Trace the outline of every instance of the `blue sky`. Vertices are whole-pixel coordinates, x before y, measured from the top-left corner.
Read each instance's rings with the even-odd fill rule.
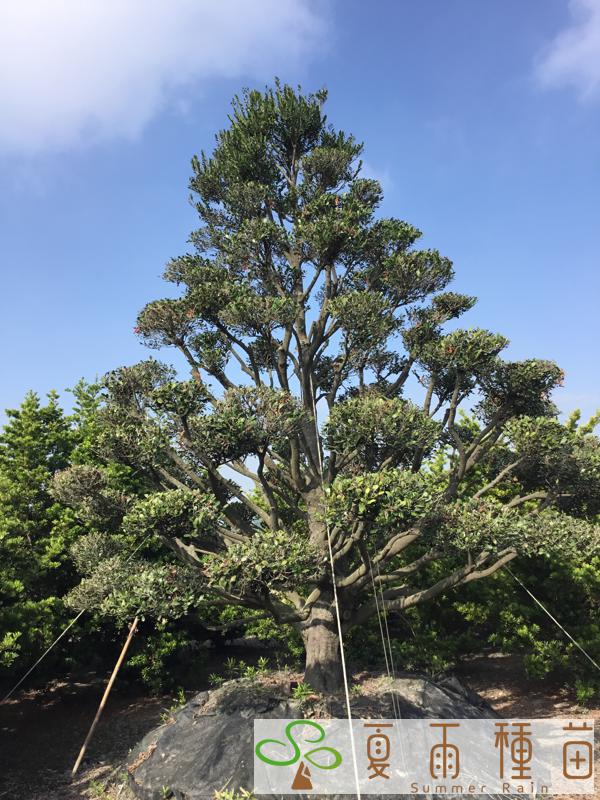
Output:
[[[231,96],[243,86],[262,86],[276,75],[309,89],[329,87],[329,120],[365,141],[365,170],[382,181],[386,194],[384,213],[407,219],[425,231],[424,241],[454,259],[457,276],[454,288],[480,297],[464,324],[485,326],[511,338],[510,357],[553,357],[566,370],[566,385],[556,398],[565,411],[579,406],[588,414],[600,405],[600,377],[598,373],[600,213],[600,0],[460,0],[332,1],[280,0],[205,2],[201,0],[56,1],[32,0],[27,4],[4,4],[0,14],[0,267],[0,319],[3,372],[0,407],[15,407],[30,387],[42,394],[148,356],[132,332],[140,306],[168,292],[160,278],[165,260],[186,250],[186,240],[195,223],[187,192],[191,154],[211,148],[214,132],[224,125]]]

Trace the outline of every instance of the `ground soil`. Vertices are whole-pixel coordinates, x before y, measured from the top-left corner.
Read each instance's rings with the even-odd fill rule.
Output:
[[[0,800],[81,800],[85,798],[103,798],[107,800],[132,800],[124,781],[128,751],[146,732],[166,718],[173,701],[170,696],[150,698],[133,691],[116,691],[111,697],[79,774],[71,780],[70,771],[95,713],[102,690],[102,678],[75,681],[55,682],[41,690],[23,691],[0,708]],[[587,709],[580,708],[571,692],[545,682],[526,679],[519,657],[496,654],[465,661],[456,672],[460,680],[479,693],[503,716],[528,718],[556,716],[562,717],[585,716],[600,720],[600,708],[597,704]]]

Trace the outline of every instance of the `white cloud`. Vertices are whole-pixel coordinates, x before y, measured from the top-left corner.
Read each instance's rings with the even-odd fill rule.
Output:
[[[201,90],[203,81],[213,78],[252,78],[268,80],[273,74],[298,64],[311,53],[323,36],[324,23],[314,9],[314,0],[20,0],[0,2],[0,151],[31,154],[122,137],[134,138],[169,101],[182,104],[182,93]]]
[[[581,98],[585,100],[600,95],[600,0],[571,0],[569,4],[573,19],[572,24],[560,33],[541,56],[536,67],[537,76],[542,86],[549,88],[570,86],[574,87]]]

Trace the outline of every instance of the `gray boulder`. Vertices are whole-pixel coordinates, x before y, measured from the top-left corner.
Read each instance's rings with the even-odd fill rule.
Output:
[[[290,680],[281,677],[261,682],[230,681],[218,689],[200,693],[174,714],[169,722],[150,732],[130,754],[128,768],[130,783],[134,795],[142,800],[163,800],[168,797],[178,800],[212,800],[216,791],[223,789],[233,791],[243,788],[253,790],[253,720],[259,718],[346,717],[343,697],[315,698],[301,703],[292,699]],[[402,718],[489,718],[498,716],[484,700],[452,678],[435,681],[419,676],[406,676],[377,686],[376,682],[371,682],[375,687],[352,701],[353,716],[363,718],[394,718],[392,692]],[[370,795],[368,800],[377,800],[376,796]]]

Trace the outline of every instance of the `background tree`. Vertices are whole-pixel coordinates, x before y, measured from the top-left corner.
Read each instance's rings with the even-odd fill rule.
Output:
[[[86,556],[92,544],[110,540],[111,548],[123,551],[119,566],[135,550],[144,555],[144,569],[137,573],[138,583],[128,579],[126,609],[135,596],[148,611],[157,583],[168,587],[174,568],[162,566],[166,549],[156,538],[143,541],[119,528],[125,504],[149,491],[143,478],[125,465],[101,460],[96,448],[98,399],[96,387],[81,382],[74,390],[75,404],[73,412],[66,415],[53,391],[44,406],[36,394],[29,392],[19,408],[6,411],[7,421],[0,435],[0,679],[7,677],[12,685],[52,642],[73,617],[73,611],[65,602],[65,595],[79,585],[81,578],[74,566],[86,570]],[[190,668],[184,657],[197,669],[201,660],[194,650],[194,641],[205,633],[195,616],[175,613],[175,604],[161,603],[161,614],[143,622],[127,663],[127,673],[154,691],[161,691],[182,680]],[[73,670],[101,669],[113,665],[123,639],[121,605],[114,603],[107,617],[101,604],[84,597],[93,588],[85,584],[78,589],[79,605],[88,611],[60,642],[32,677],[33,681],[62,675]],[[60,476],[68,466],[81,478],[87,477],[88,502],[83,502],[76,511],[57,499],[52,490],[54,475],[60,485]],[[102,469],[103,492],[94,494],[94,481],[99,465]],[[200,604],[203,616],[210,620],[211,612]]]
[[[121,525],[124,513],[154,488],[142,471],[103,456],[101,419],[99,415],[101,400],[98,386],[81,381],[73,390],[76,405],[69,418],[76,444],[71,456],[69,470],[55,474],[53,494],[59,501],[75,510],[76,518],[86,535],[77,537],[70,546],[70,557],[80,574],[89,575],[64,598],[67,604],[87,612],[77,630],[78,641],[70,644],[68,652],[71,663],[100,669],[113,664],[129,622],[132,608],[140,612],[139,636],[133,642],[123,676],[143,683],[151,693],[160,693],[190,679],[194,682],[203,660],[196,647],[198,639],[207,638],[205,624],[214,621],[215,613],[194,590],[185,570],[168,562],[169,551],[158,537],[139,534],[134,527]]]
[[[436,675],[453,667],[466,657],[483,654],[491,649],[507,654],[521,654],[523,667],[531,678],[548,679],[574,690],[580,703],[586,704],[600,688],[598,671],[515,581],[513,575],[520,579],[557,618],[596,661],[600,661],[600,557],[577,559],[552,547],[540,548],[531,556],[524,555],[511,565],[512,575],[501,569],[487,580],[462,586],[448,595],[440,595],[432,601],[390,614],[388,623],[394,660],[408,668]],[[555,427],[556,436],[562,443],[562,453],[566,458],[562,468],[567,471],[574,453],[598,454],[597,439],[590,436],[598,421],[599,413],[582,425],[579,412],[574,412],[561,427]],[[368,666],[374,666],[381,657],[380,631],[377,624],[354,631],[346,642],[352,656],[369,657]],[[498,460],[509,457],[505,443],[501,439],[461,489],[462,495],[471,497],[487,484]],[[413,576],[418,587],[425,588],[435,581],[435,575],[448,571],[452,558],[444,555]],[[520,492],[521,482],[500,482],[487,493],[503,502]],[[445,473],[452,450],[439,449],[429,466],[433,471]],[[477,421],[462,415],[461,425],[476,431]],[[594,507],[587,507],[587,517],[594,519]],[[581,470],[593,480],[594,471]],[[572,490],[577,486],[574,479],[568,486]]]
[[[82,531],[72,511],[56,502],[49,492],[54,474],[68,465],[75,441],[70,424],[59,405],[57,395],[51,392],[44,407],[35,393],[28,393],[19,409],[7,410],[7,422],[0,436],[0,666],[5,669],[23,664],[21,658],[29,659],[40,653],[61,630],[68,612],[59,598],[78,581],[69,554],[70,546]]]
[[[159,600],[189,605],[206,596],[267,615],[300,631],[306,648],[306,680],[321,691],[340,686],[340,658],[329,556],[331,546],[342,624],[347,631],[376,614],[375,586],[390,610],[406,610],[493,573],[521,553],[584,559],[598,550],[598,531],[590,521],[597,512],[599,477],[597,440],[589,434],[564,442],[550,394],[563,375],[551,361],[502,361],[506,338],[482,329],[443,329],[471,308],[476,299],[445,290],[453,276],[451,262],[436,251],[415,248],[421,233],[407,222],[377,215],[383,194],[377,181],[360,176],[362,144],[329,126],[323,111],[325,90],[309,96],[280,84],[264,93],[249,91],[234,100],[229,127],[218,134],[213,154],[193,158],[192,194],[201,225],[191,236],[192,251],[168,263],[164,277],[182,289],[180,298],[151,301],[139,314],[136,331],[151,348],[177,348],[189,366],[190,380],[180,380],[174,370],[152,359],[107,375],[98,436],[107,458],[127,465],[153,486],[147,498],[108,508],[120,530],[160,537],[184,562]],[[100,603],[122,603],[123,613],[134,611],[141,594],[130,605],[101,579],[102,572],[139,584],[143,566],[125,567],[108,538],[91,546],[85,588],[98,587]],[[75,469],[60,476],[58,496],[106,512],[106,476]],[[478,425],[466,425],[457,413],[466,404],[475,409]],[[451,448],[443,468],[435,468],[437,452]],[[317,406],[327,422],[319,433],[314,419]]]

